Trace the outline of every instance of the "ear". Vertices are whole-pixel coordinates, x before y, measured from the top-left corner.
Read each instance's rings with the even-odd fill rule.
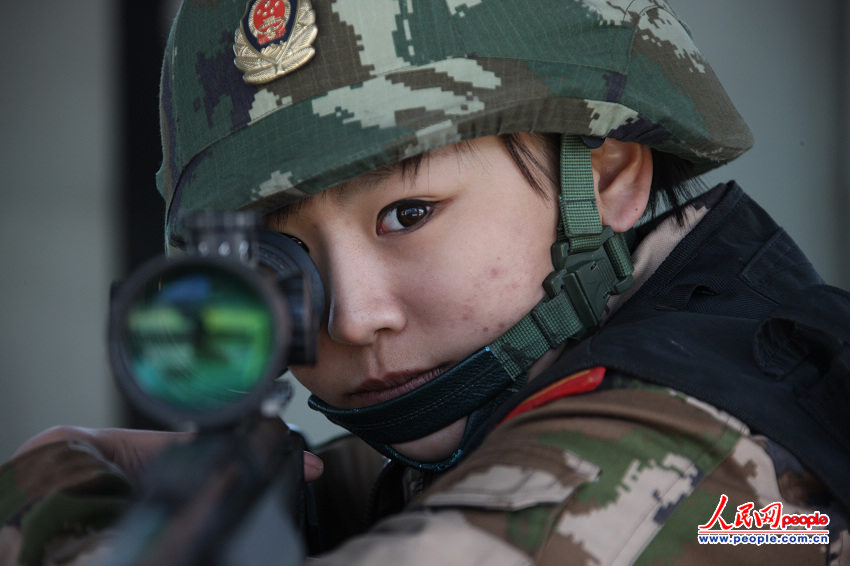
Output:
[[[653,167],[650,147],[632,142],[623,142],[607,137],[601,146],[591,151],[591,158],[597,203],[603,225],[610,225],[615,232],[624,232],[632,228],[645,210],[648,204]]]

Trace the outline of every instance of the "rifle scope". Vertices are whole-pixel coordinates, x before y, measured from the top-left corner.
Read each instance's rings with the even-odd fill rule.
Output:
[[[275,381],[290,363],[313,363],[316,351],[316,337],[324,310],[324,295],[318,271],[305,251],[287,236],[260,229],[260,216],[249,212],[201,212],[186,219],[187,246],[184,255],[152,259],[113,289],[108,332],[109,354],[116,381],[129,402],[148,417],[177,429],[218,430],[234,426],[273,394]]]

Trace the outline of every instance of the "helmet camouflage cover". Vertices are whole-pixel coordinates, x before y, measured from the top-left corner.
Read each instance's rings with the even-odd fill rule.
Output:
[[[316,0],[278,0],[286,11],[312,10],[307,24],[315,23],[314,55],[301,68],[262,84],[248,84],[235,64],[235,40],[256,3],[243,0],[185,0],[169,36],[162,73],[161,100],[163,164],[156,180],[167,205],[167,234],[171,243],[178,241],[176,230],[184,214],[194,210],[252,209],[267,212],[381,166],[440,147],[481,136],[518,132],[571,133],[639,142],[693,162],[700,173],[734,159],[753,144],[750,133],[686,29],[663,0]]]

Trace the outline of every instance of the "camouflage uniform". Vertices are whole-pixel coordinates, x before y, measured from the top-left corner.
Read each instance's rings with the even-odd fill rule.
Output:
[[[320,564],[655,564],[764,564],[773,560],[783,564],[843,564],[849,559],[847,523],[831,532],[831,545],[699,545],[696,527],[710,518],[722,493],[730,497],[724,516],[732,524],[736,506],[752,501],[759,508],[781,500],[788,512],[808,512],[825,507],[811,505],[822,494],[820,485],[796,466],[775,463],[768,454],[778,452],[769,440],[753,434],[739,421],[680,393],[611,375],[612,389],[559,400],[520,416],[498,428],[470,458],[419,496],[406,512],[392,516],[316,562]],[[840,515],[832,514],[834,522],[841,524]]]
[[[171,36],[161,82],[164,162],[157,181],[168,206],[167,237],[170,245],[181,244],[180,219],[191,210],[250,208],[267,212],[381,166],[459,141],[509,132],[562,132],[639,142],[690,161],[700,173],[735,158],[752,144],[751,136],[686,31],[663,0],[483,0],[315,1],[315,55],[304,67],[261,86],[245,84],[233,64],[233,33],[246,10],[244,0],[195,1],[180,8],[196,17],[179,18]],[[369,517],[349,518],[369,499],[365,494],[382,463],[378,454],[357,452],[357,474],[342,446],[329,453],[326,475],[316,486],[320,507],[338,519],[324,549],[353,538],[315,559],[317,563],[491,564],[768,563],[847,563],[849,558],[847,525],[828,492],[793,456],[734,417],[681,392],[648,383],[622,371],[609,371],[597,389],[559,398],[503,421],[458,467],[437,478],[388,468],[378,494],[397,493],[407,508],[396,514],[392,497],[378,498],[375,516],[389,515],[373,526]],[[86,446],[59,443],[22,456],[0,468],[0,547],[3,563],[84,563],[109,541],[107,526],[127,501],[130,483],[100,454]],[[710,518],[722,493],[730,497],[723,519],[732,523],[737,505],[784,502],[786,511],[830,513],[830,545],[698,545],[696,529]],[[682,238],[666,222],[644,237],[655,251]],[[650,279],[665,255],[643,261],[638,247],[636,278]],[[688,211],[696,222],[705,207]],[[298,43],[302,60],[311,47]]]
[[[82,442],[60,442],[49,444],[23,454],[7,463],[0,470],[0,565],[25,564],[66,564],[85,563],[99,552],[103,552],[101,530],[107,527],[127,509],[131,500],[132,488],[125,475],[90,445]]]

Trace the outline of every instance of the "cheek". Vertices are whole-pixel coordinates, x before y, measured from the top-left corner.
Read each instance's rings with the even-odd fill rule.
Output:
[[[336,396],[338,392],[350,388],[351,384],[346,381],[346,377],[351,376],[350,368],[355,366],[349,349],[334,343],[323,327],[318,336],[318,363],[314,365],[291,365],[289,369],[298,382],[325,401],[339,403],[340,401]]]
[[[440,325],[447,334],[471,333],[481,335],[486,342],[500,335],[531,310],[544,294],[542,282],[552,269],[549,257],[549,234],[541,235],[535,231],[516,227],[479,235],[476,239],[466,239],[467,245],[452,247],[433,263],[440,267],[431,269],[423,285],[419,286],[417,301],[421,301],[421,313],[432,319],[434,325]],[[479,246],[468,243],[479,242]]]
[[[552,217],[548,209],[533,209],[520,216],[521,220],[506,220],[500,229],[495,229],[483,239],[488,244],[477,252],[479,258],[487,258],[472,278],[478,285],[478,304],[482,312],[489,313],[486,319],[482,319],[482,330],[486,329],[496,335],[501,334],[530,311],[545,294],[541,283],[552,270],[550,247],[555,238],[555,228],[556,218]]]
[[[308,389],[312,393],[316,394],[321,398],[326,399],[320,387],[321,381],[315,377],[315,369],[305,366],[290,366],[289,370],[299,383]]]
[[[478,315],[477,319],[482,333],[492,334],[492,338],[502,334],[530,311],[544,295],[542,281],[551,270],[547,254],[541,254],[524,248],[518,256],[514,254],[501,257],[485,268],[476,280],[480,282],[476,296]]]

